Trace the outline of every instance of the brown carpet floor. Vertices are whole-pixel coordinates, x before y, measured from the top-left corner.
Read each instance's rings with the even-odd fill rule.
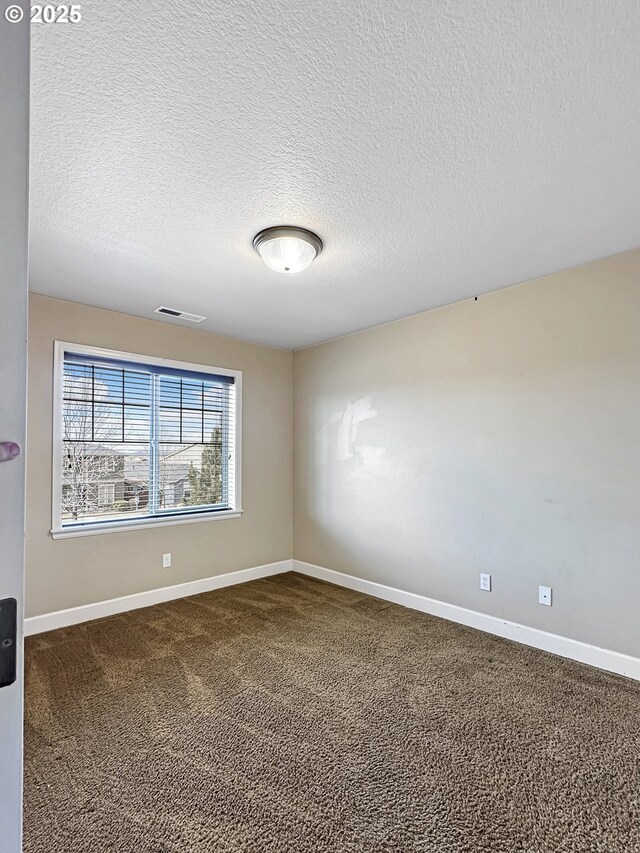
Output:
[[[485,853],[631,853],[640,850],[640,684],[413,611],[294,574],[287,574],[37,636],[27,640],[25,810],[25,853],[272,853],[414,851]]]

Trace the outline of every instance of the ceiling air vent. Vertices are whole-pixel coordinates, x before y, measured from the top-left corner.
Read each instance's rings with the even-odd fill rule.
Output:
[[[158,308],[154,309],[154,313],[162,314],[194,323],[200,323],[206,319],[206,317],[163,306],[159,306]]]

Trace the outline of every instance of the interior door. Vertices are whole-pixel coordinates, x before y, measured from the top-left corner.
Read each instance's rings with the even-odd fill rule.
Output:
[[[29,120],[29,6],[23,2],[10,4],[5,1],[0,6],[0,461],[0,617],[0,685],[0,730],[0,847],[4,853],[21,853],[23,680],[22,675],[22,628],[24,553],[24,452],[17,453],[16,445],[24,448],[26,403],[27,263],[28,136]]]

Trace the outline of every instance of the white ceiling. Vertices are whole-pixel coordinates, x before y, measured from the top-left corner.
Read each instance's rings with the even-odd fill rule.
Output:
[[[600,0],[594,2],[487,0],[258,0],[175,3],[83,0],[81,24],[32,25],[31,287],[33,291],[147,317],[160,303],[209,317],[199,328],[288,348],[307,345],[638,246],[640,242],[640,8],[639,0]],[[270,271],[250,247],[256,231],[277,224],[297,224],[318,232],[326,249],[305,273],[290,277]]]

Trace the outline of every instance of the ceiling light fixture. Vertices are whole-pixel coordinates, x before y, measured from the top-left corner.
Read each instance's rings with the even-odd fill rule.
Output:
[[[305,229],[291,226],[278,226],[262,230],[254,237],[253,244],[255,249],[269,268],[276,271],[291,274],[296,273],[306,269],[322,250],[323,246],[322,240],[314,233]]]

